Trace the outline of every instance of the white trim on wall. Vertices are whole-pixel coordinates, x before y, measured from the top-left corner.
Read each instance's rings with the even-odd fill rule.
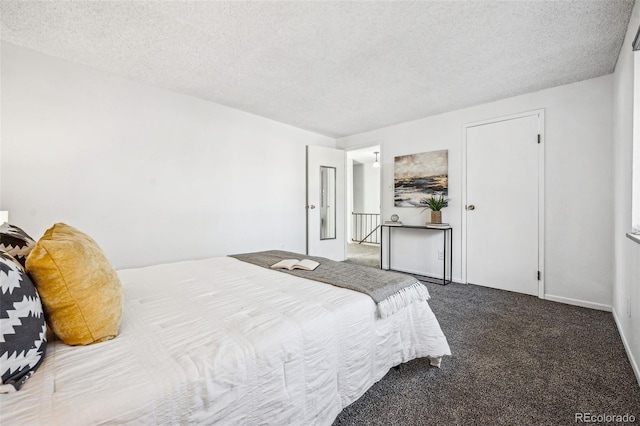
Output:
[[[640,234],[640,51],[633,51],[634,75],[634,83],[633,87],[634,92],[633,99],[634,106],[633,117],[632,163],[632,207],[631,224],[632,232],[636,234]]]
[[[538,109],[521,113],[469,123],[462,126],[462,147],[461,151],[462,163],[462,208],[460,209],[461,219],[461,242],[462,282],[467,284],[467,242],[466,238],[467,232],[467,221],[465,210],[467,203],[467,129],[473,127],[531,116],[538,116],[538,132],[540,136],[540,148],[538,152],[538,264],[538,269],[540,272],[540,276],[538,292],[538,298],[545,299],[544,287],[545,274],[544,271],[544,214],[545,210],[544,203],[544,159],[545,135],[544,130],[545,126],[544,109]]]
[[[640,386],[640,367],[638,363],[634,357],[629,342],[628,342],[624,333],[624,330],[620,321],[617,313],[615,307],[610,309],[613,315],[614,320],[621,339],[633,371],[636,377],[638,383]]]
[[[581,307],[598,310],[609,312],[612,312],[612,307],[609,305],[597,303],[576,299],[553,295],[545,294],[543,299],[550,301]]]

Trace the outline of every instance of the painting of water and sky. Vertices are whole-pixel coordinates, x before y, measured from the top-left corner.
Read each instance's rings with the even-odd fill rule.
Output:
[[[439,195],[448,196],[448,150],[440,150],[428,152],[395,157],[394,168],[395,173],[394,177],[395,189],[394,203],[396,207],[426,207],[420,201],[421,199]]]

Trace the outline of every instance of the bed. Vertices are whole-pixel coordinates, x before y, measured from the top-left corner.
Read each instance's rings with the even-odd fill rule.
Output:
[[[365,294],[265,268],[228,256],[117,271],[124,292],[124,310],[118,338],[86,346],[70,346],[50,339],[44,362],[19,392],[0,396],[0,423],[8,425],[135,424],[330,425],[343,408],[359,398],[392,367],[419,357],[428,357],[433,365],[439,365],[441,358],[450,353],[447,342],[427,301],[417,301],[385,318],[381,318],[372,299]]]

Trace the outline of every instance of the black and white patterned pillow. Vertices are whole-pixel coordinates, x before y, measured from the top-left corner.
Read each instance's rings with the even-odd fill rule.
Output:
[[[12,256],[24,267],[26,262],[26,258],[34,247],[36,243],[27,233],[17,226],[4,223],[0,227],[0,249],[6,252]]]
[[[1,380],[0,393],[7,393],[19,390],[22,386],[33,374],[43,361],[46,350],[46,324],[41,302],[39,295],[34,285],[23,268],[19,266],[9,254],[0,250],[0,375]]]

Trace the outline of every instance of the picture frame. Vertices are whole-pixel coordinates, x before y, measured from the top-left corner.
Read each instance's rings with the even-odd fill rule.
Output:
[[[440,150],[394,157],[394,207],[427,207],[421,200],[430,196],[440,195],[446,197],[448,193],[448,150]]]

